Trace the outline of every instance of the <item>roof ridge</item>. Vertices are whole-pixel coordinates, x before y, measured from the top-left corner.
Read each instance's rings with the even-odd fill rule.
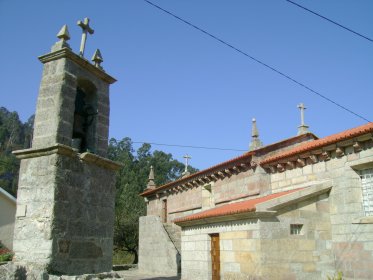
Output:
[[[250,157],[261,153],[262,152],[285,143],[299,139],[311,137],[312,138],[317,139],[319,138],[312,133],[308,133],[304,134],[291,137],[287,138],[283,140],[261,147],[255,150],[246,152],[239,156],[223,162],[197,172],[185,177],[182,177],[174,181],[170,182],[151,190],[148,189],[139,194],[142,196],[147,196],[155,193],[162,190],[173,187],[173,186],[192,181],[194,179],[199,178],[204,175],[207,176],[206,174],[212,173],[217,171],[221,168],[228,166],[231,164],[237,163],[241,160],[249,159]]]

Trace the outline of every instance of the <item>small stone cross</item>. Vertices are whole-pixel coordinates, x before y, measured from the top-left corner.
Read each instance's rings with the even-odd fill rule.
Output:
[[[87,38],[87,31],[89,34],[93,34],[94,32],[94,31],[89,25],[89,18],[85,18],[83,22],[79,20],[76,24],[82,28],[82,36],[80,48],[79,54],[82,58],[84,55],[85,45]]]
[[[301,126],[304,126],[305,125],[304,120],[304,111],[306,108],[304,104],[302,103],[301,102],[298,106],[299,110],[300,108],[301,114]]]
[[[309,132],[308,130],[308,126],[305,124],[304,119],[304,111],[306,108],[304,104],[302,103],[300,103],[297,107],[300,109],[301,113],[301,124],[298,128],[298,135],[304,134]]]
[[[192,159],[190,158],[192,157],[187,154],[182,157],[184,158],[186,162],[185,167],[185,173],[189,172],[188,171],[188,167],[189,159]]]

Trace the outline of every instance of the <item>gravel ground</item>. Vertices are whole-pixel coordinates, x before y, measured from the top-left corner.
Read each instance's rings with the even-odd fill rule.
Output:
[[[132,270],[115,271],[120,275],[120,277],[126,280],[179,280],[181,279],[180,276],[168,277],[170,276],[157,276],[141,274],[138,270],[134,269]]]

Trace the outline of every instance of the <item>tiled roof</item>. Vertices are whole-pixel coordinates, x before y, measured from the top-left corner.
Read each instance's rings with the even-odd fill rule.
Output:
[[[211,167],[192,174],[186,177],[183,177],[179,179],[166,184],[155,189],[150,190],[146,190],[142,193],[139,195],[143,196],[146,196],[157,192],[161,190],[169,188],[173,186],[180,185],[188,181],[199,178],[220,169],[230,165],[236,162],[245,161],[249,161],[254,153],[255,152],[247,152],[242,155],[238,157],[232,159],[221,163]]]
[[[321,148],[335,143],[353,138],[369,133],[373,132],[373,123],[371,122],[364,125],[353,128],[339,133],[335,134],[319,139],[309,142],[304,143],[290,150],[276,155],[268,158],[259,163],[262,165],[268,164],[279,160],[297,155],[303,153],[313,150]]]
[[[277,149],[290,144],[296,143],[299,141],[306,141],[312,139],[317,139],[317,137],[311,133],[300,135],[283,140],[260,148],[253,151],[247,152],[242,155],[211,167],[200,171],[190,175],[168,183],[154,189],[148,189],[139,195],[147,197],[156,193],[162,190],[170,189],[175,186],[178,186],[191,181],[207,176],[213,173],[233,165],[238,163],[245,162],[250,162],[253,155],[264,153]]]
[[[255,212],[257,204],[265,202],[299,190],[300,189],[294,189],[296,190],[291,190],[277,193],[257,198],[239,202],[228,204],[198,213],[176,219],[172,222],[176,223],[193,221],[210,218],[231,215],[248,212]]]

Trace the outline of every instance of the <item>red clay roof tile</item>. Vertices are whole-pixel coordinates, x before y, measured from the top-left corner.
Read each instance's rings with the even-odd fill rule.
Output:
[[[257,198],[239,202],[228,204],[198,213],[176,219],[172,222],[176,223],[181,222],[191,221],[210,218],[231,215],[248,212],[255,212],[257,204],[279,197],[299,190],[301,189],[294,189],[296,190],[291,190],[277,193]]]
[[[302,144],[290,150],[276,155],[268,158],[259,163],[263,165],[278,161],[278,160],[290,157],[306,152],[336,143],[340,141],[346,140],[363,135],[367,133],[373,132],[373,123],[371,122],[364,125],[353,128],[336,134],[331,135],[326,137]]]
[[[253,151],[251,152],[247,152],[242,155],[237,157],[221,163],[200,171],[192,174],[186,177],[183,177],[171,182],[170,182],[155,189],[150,190],[146,190],[142,193],[139,195],[143,196],[146,196],[157,192],[161,190],[169,188],[176,185],[180,185],[183,183],[191,181],[191,180],[199,178],[215,171],[236,162],[245,161],[249,161],[254,153]]]

